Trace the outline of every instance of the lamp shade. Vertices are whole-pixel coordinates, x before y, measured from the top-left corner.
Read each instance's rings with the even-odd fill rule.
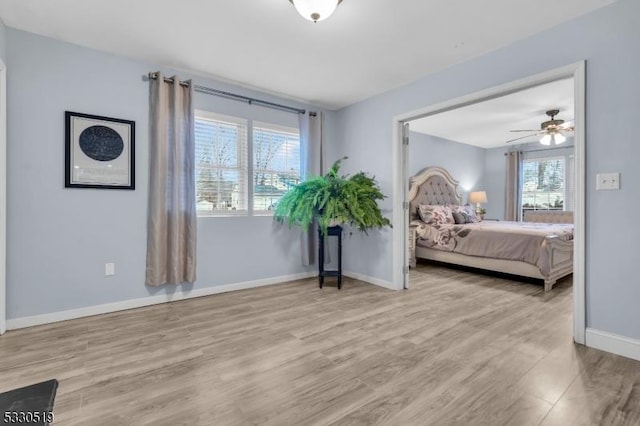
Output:
[[[293,4],[300,15],[309,20],[315,22],[325,20],[334,12],[341,0],[289,0]]]
[[[560,133],[558,133],[554,135],[554,139],[555,145],[558,145],[563,143],[566,141],[566,137]]]
[[[552,137],[550,134],[546,134],[540,139],[540,143],[547,146],[551,144]]]
[[[560,132],[555,132],[551,133],[548,133],[543,136],[540,140],[541,144],[546,146],[551,145],[557,145],[561,144],[566,141],[566,137]]]
[[[475,192],[471,192],[469,195],[469,203],[486,203],[487,201],[487,196],[485,191],[479,191]]]

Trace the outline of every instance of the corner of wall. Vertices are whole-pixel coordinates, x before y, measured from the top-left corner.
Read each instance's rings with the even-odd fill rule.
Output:
[[[6,27],[1,17],[0,18],[0,59],[6,64]]]

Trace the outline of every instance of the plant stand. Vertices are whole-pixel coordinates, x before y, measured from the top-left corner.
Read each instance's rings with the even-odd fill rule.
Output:
[[[338,289],[341,289],[342,283],[342,226],[334,226],[327,229],[327,237],[332,236],[336,236],[338,239],[338,270],[324,270],[325,256],[325,248],[324,241],[325,239],[322,234],[320,229],[318,229],[319,241],[319,254],[318,258],[319,278],[319,288],[323,288],[324,280],[325,277],[337,277]]]

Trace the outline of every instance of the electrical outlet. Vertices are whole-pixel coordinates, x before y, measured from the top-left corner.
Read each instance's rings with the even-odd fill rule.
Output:
[[[105,263],[105,276],[114,276],[115,274],[115,263]]]
[[[597,181],[596,190],[620,190],[620,172],[614,173],[598,173],[596,177]]]

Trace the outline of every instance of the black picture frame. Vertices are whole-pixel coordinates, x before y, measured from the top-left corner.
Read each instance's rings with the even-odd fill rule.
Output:
[[[135,122],[129,120],[65,111],[65,188],[82,188],[135,190]]]

